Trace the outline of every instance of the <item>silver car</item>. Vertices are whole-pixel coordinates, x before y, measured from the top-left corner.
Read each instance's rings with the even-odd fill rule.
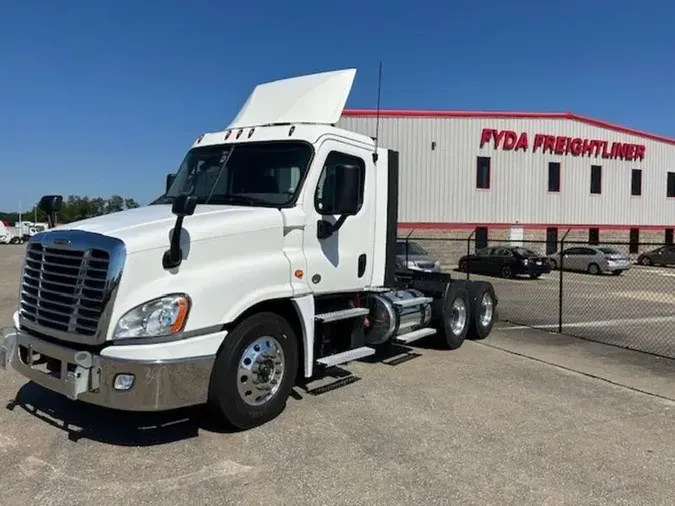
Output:
[[[431,257],[427,251],[422,246],[415,242],[411,241],[407,241],[408,248],[406,253],[406,240],[399,240],[396,245],[397,263],[397,267],[400,268],[426,272],[441,272],[441,265],[440,261]]]
[[[562,253],[563,258],[561,263],[561,251],[548,256],[549,262],[552,269],[558,269],[562,263],[564,270],[577,271],[584,271],[595,275],[605,273],[610,273],[614,275],[619,275],[623,272],[630,269],[631,262],[629,256],[620,252],[615,249],[610,247],[592,246],[576,246],[565,249]]]

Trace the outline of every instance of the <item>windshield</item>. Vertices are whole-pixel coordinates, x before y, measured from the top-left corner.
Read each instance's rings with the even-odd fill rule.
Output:
[[[302,142],[279,141],[275,142],[233,144],[208,146],[193,148],[187,154],[180,167],[173,183],[166,194],[156,200],[153,204],[163,204],[171,202],[176,196],[183,194],[196,196],[199,203],[280,206],[290,203],[294,198],[307,169],[312,156],[312,146]]]
[[[413,242],[408,242],[408,255],[428,255],[427,251],[418,244]],[[406,255],[406,242],[398,242],[397,245],[397,255]]]
[[[526,257],[537,256],[537,254],[531,250],[524,248],[519,247],[514,249],[515,252],[520,255]]]

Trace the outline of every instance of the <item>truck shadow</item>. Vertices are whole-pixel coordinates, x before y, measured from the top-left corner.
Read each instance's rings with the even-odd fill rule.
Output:
[[[28,382],[20,388],[14,400],[5,407],[10,410],[20,408],[44,422],[67,433],[69,440],[76,442],[81,439],[85,439],[118,446],[154,446],[176,442],[197,437],[200,430],[219,433],[232,433],[236,430],[216,424],[210,419],[204,407],[183,408],[171,411],[146,413],[124,412],[73,401],[50,391],[32,382]]]

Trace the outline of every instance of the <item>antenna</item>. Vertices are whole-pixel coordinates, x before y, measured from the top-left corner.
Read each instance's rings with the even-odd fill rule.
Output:
[[[380,108],[381,90],[382,80],[382,61],[379,62],[378,79],[377,95],[376,116],[376,120],[375,145],[375,151],[373,154],[373,162],[377,164],[378,156],[378,152],[377,152],[379,141]]]

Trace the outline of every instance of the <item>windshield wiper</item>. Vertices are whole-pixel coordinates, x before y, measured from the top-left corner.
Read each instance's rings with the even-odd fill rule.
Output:
[[[225,204],[229,203],[234,204],[243,204],[250,205],[263,204],[268,205],[271,203],[262,199],[240,195],[215,195],[210,199],[209,204]]]
[[[156,205],[172,203],[174,201],[175,197],[164,195],[162,195],[150,203],[149,205]]]

